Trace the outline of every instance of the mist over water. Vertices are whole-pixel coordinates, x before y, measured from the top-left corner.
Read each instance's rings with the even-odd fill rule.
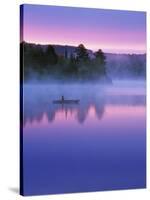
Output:
[[[38,82],[32,82],[24,84],[24,121],[23,123],[24,131],[23,135],[24,139],[24,174],[25,194],[40,194],[89,191],[121,189],[136,188],[145,187],[146,167],[146,107],[146,88],[145,81],[141,80],[119,80],[115,79],[112,84],[101,84],[100,82],[72,83],[57,83],[53,81],[44,83]],[[60,100],[62,95],[67,99],[78,99],[81,101],[77,104],[53,104],[53,100]]]
[[[146,89],[144,81],[126,80],[121,81],[119,80],[115,80],[112,85],[106,85],[98,83],[81,83],[83,84],[77,83],[63,83],[65,84],[57,83],[52,83],[40,84],[40,82],[36,83],[29,83],[24,85],[24,109],[25,113],[24,118],[24,122],[32,120],[38,118],[42,117],[45,112],[50,121],[55,119],[55,114],[60,110],[69,111],[77,111],[78,115],[77,118],[81,123],[81,114],[83,122],[85,120],[88,114],[88,111],[92,106],[95,110],[97,116],[101,115],[107,105],[115,105],[134,106],[138,105],[145,106],[145,95]],[[58,105],[52,104],[53,100],[60,100],[63,95],[65,99],[80,99],[80,103],[77,105]]]

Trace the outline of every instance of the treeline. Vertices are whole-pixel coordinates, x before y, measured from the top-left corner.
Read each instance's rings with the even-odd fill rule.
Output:
[[[41,45],[32,44],[23,42],[20,45],[22,57],[22,61],[24,73],[24,79],[26,79],[31,78],[33,74],[40,78],[50,77],[62,79],[85,80],[87,80],[108,79],[106,73],[106,58],[102,50],[100,49],[96,52],[93,54],[93,58],[91,58],[88,51],[83,44],[80,44],[77,48],[76,46],[75,51],[70,54],[67,52],[67,48],[64,47],[64,53],[60,55],[56,53],[55,49],[53,45],[49,45],[45,46],[45,48]]]

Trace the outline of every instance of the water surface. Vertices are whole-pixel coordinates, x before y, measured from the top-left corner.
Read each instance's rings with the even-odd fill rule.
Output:
[[[56,84],[52,83],[46,84],[24,84],[24,103],[23,142],[24,184],[24,191],[25,195],[60,193],[82,192],[102,190],[127,189],[132,188],[141,188],[145,187],[146,177],[146,129],[145,86],[144,81],[116,81],[113,85],[105,86],[98,84]],[[76,105],[54,105],[52,101],[61,97],[62,94],[67,99],[80,99],[80,103]]]

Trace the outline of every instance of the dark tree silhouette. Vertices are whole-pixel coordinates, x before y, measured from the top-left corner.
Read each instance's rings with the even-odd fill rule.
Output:
[[[105,55],[101,49],[94,53],[94,54],[85,48],[85,47],[82,43],[77,47],[72,47],[71,51],[69,46],[65,46],[57,49],[55,45],[49,45],[46,47],[42,45],[33,44],[24,42],[21,42],[20,46],[22,58],[22,62],[21,64],[23,68],[24,74],[23,78],[27,80],[33,77],[41,80],[46,78],[53,77],[62,81],[67,80],[75,80],[84,81],[90,80],[95,81],[100,79],[106,81],[110,82],[108,76],[127,77],[131,76],[138,77],[145,77],[146,71],[146,55],[134,55],[136,54],[130,55],[107,55],[107,61]]]
[[[48,45],[47,49],[46,50],[46,60],[48,64],[53,65],[57,64],[58,60],[58,57],[53,46],[52,45]]]
[[[89,57],[87,49],[85,48],[83,44],[80,44],[76,49],[76,58],[78,62],[85,62],[89,60]]]
[[[96,68],[101,75],[105,75],[106,74],[106,70],[105,66],[106,62],[106,58],[102,50],[100,48],[98,51],[94,53],[95,57],[95,62]]]
[[[99,64],[104,65],[106,64],[106,58],[102,50],[100,48],[96,53],[95,51],[95,55],[94,53],[96,59]]]

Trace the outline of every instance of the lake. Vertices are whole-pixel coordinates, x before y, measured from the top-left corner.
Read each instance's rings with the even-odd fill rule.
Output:
[[[114,81],[112,85],[101,85],[100,83],[60,84],[52,83],[46,84],[32,83],[24,85],[24,109],[23,132],[23,161],[24,171],[23,176],[24,194],[29,195],[65,193],[98,191],[107,190],[145,188],[146,184],[146,89],[144,81],[133,81]],[[67,99],[80,99],[80,103],[72,105],[71,104],[65,105],[53,104],[52,101],[60,99],[62,95]]]

